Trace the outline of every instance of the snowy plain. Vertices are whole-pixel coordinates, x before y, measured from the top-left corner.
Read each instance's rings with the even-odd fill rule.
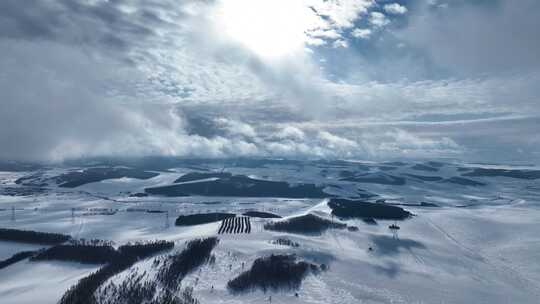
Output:
[[[328,193],[353,198],[360,190],[377,195],[366,199],[370,201],[381,200],[394,204],[412,204],[401,206],[416,216],[399,223],[401,228],[396,239],[387,227],[394,222],[381,220],[375,225],[368,225],[359,219],[343,220],[349,225],[358,226],[358,231],[331,229],[319,236],[267,231],[262,228],[268,219],[252,219],[252,234],[219,235],[220,241],[214,251],[216,262],[188,275],[181,284],[193,287],[195,297],[202,303],[269,303],[275,303],[537,303],[540,296],[540,184],[538,180],[491,176],[466,178],[486,184],[480,187],[443,182],[449,178],[462,175],[466,168],[498,168],[513,170],[538,170],[534,167],[447,163],[428,172],[412,169],[413,164],[390,165],[373,163],[341,162],[337,165],[316,162],[301,164],[272,164],[259,167],[226,167],[227,172],[268,180],[323,185]],[[130,197],[127,193],[141,193],[146,188],[172,184],[176,178],[194,170],[190,168],[177,167],[146,180],[129,178],[109,179],[69,189],[48,183],[46,192],[29,196],[0,196],[0,228],[23,229],[68,234],[75,238],[112,240],[117,246],[130,241],[159,239],[175,241],[175,250],[180,250],[186,241],[196,238],[217,235],[219,222],[187,227],[176,227],[173,222],[178,215],[220,211],[240,214],[248,210],[267,211],[286,217],[311,213],[331,218],[326,198],[311,199],[187,196],[183,197]],[[100,265],[85,265],[69,262],[32,262],[25,260],[0,270],[0,303],[57,303],[64,292],[81,278],[98,269]],[[258,257],[277,253],[294,253],[298,258],[329,266],[328,271],[306,277],[298,291],[266,292],[256,291],[239,295],[227,291],[227,282],[238,275]],[[340,174],[343,170],[381,177],[388,175],[405,178],[405,183],[401,185],[344,181]],[[0,241],[0,261],[20,251],[35,250],[44,246]],[[14,181],[33,172],[1,172],[0,187],[22,187]],[[270,240],[285,236],[301,245],[296,248],[272,244]],[[52,176],[81,168],[55,168],[42,173]],[[138,263],[130,271],[150,270],[149,259]],[[426,182],[406,174],[440,177],[441,181]],[[411,206],[421,202],[433,203],[440,207]],[[218,171],[224,169],[217,165],[207,165],[205,170]],[[160,210],[169,213],[149,213],[141,210]],[[110,280],[121,280],[123,273]],[[113,211],[106,215],[99,212],[105,210]]]

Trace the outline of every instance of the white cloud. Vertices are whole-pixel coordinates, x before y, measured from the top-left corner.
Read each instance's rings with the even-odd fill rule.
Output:
[[[332,45],[335,48],[346,48],[348,47],[348,43],[347,41],[343,39],[338,39],[340,40],[335,40]]]
[[[369,8],[376,3],[372,0],[312,0],[307,2],[309,6],[316,10],[316,12],[322,16],[327,17],[331,24],[329,25],[341,28],[349,28],[353,26],[355,21],[362,15],[367,13]]]
[[[219,118],[214,121],[219,125],[220,129],[226,130],[229,135],[236,136],[241,136],[247,138],[254,138],[258,136],[255,130],[251,125],[235,120],[224,118]]]
[[[393,3],[391,4],[387,4],[383,7],[385,11],[386,12],[390,14],[400,15],[403,14],[407,13],[408,9],[404,6],[399,4],[400,3]]]
[[[364,29],[356,28],[351,33],[353,37],[363,39],[368,39],[370,38],[372,34],[372,30],[370,29]]]
[[[370,24],[371,24],[376,27],[383,27],[389,24],[390,22],[387,17],[383,13],[379,12],[371,12],[370,15],[369,20]]]
[[[448,3],[440,3],[440,0],[428,0],[427,3],[428,5],[436,7],[441,9],[445,9],[448,8]]]
[[[316,29],[318,30],[311,31],[309,32],[310,36],[315,37],[319,37],[331,39],[337,39],[342,37],[340,33],[335,29],[328,30],[320,29]]]
[[[309,46],[322,46],[327,44],[327,41],[323,39],[319,38],[308,37],[306,40],[306,44]],[[310,50],[311,53],[314,51]]]
[[[540,69],[540,61],[538,57],[540,50],[540,41],[537,37],[540,26],[540,2],[533,0],[522,0],[518,6],[515,1],[502,0],[495,3],[488,2],[480,4],[463,3],[459,5],[453,5],[444,10],[435,10],[429,5],[418,6],[418,11],[410,16],[408,26],[393,32],[396,37],[405,42],[411,47],[421,50],[427,55],[430,61],[440,69],[451,71],[454,76],[460,77],[471,75],[496,75],[501,73],[516,74]]]
[[[274,136],[279,139],[303,140],[306,136],[304,132],[300,129],[292,126],[283,126],[279,131],[275,132]]]
[[[353,48],[330,50],[349,46],[343,32],[364,40],[375,33],[383,35],[390,18],[379,12],[372,12],[374,1],[341,1],[305,0],[319,13],[309,12],[315,21],[307,27],[304,45],[327,46],[322,52],[317,48],[270,60],[260,58],[242,44],[227,39],[208,13],[213,2],[188,1],[184,10],[174,1],[161,1],[163,7],[136,0],[128,9],[114,10],[114,2],[98,2],[86,16],[78,16],[88,10],[84,5],[72,14],[53,11],[48,17],[45,2],[30,14],[56,22],[44,22],[40,32],[20,33],[25,27],[0,27],[0,47],[4,56],[0,57],[0,140],[2,146],[0,158],[61,159],[72,157],[106,155],[170,155],[204,157],[254,156],[351,158],[461,156],[472,151],[493,151],[491,157],[506,147],[537,153],[540,139],[536,131],[540,115],[538,104],[540,74],[538,68],[536,40],[532,39],[538,18],[518,18],[522,13],[535,7],[534,1],[526,0],[525,8],[508,6],[509,1],[499,9],[486,12],[469,11],[435,12],[428,9],[411,11],[410,22],[403,28],[394,29],[388,43],[377,49],[379,40],[372,40],[376,57],[389,62],[390,70],[409,77],[419,64],[434,63],[445,70],[459,69],[463,73],[445,80],[436,70],[423,80],[374,81],[365,70],[388,71]],[[193,132],[191,115],[206,117],[213,132]],[[511,66],[514,72],[505,74],[467,74],[468,68],[484,72],[487,66],[501,71]],[[333,83],[320,67],[330,70],[334,66],[344,70]],[[95,19],[97,9],[111,13],[113,24]],[[509,19],[519,25],[521,36],[512,36],[513,27],[505,29]],[[399,59],[392,62],[388,52],[396,51],[395,45],[407,45],[398,52]],[[370,28],[352,28],[364,17]],[[473,27],[482,34],[482,39],[462,29]],[[33,8],[21,5],[21,13]],[[88,37],[81,46],[79,37]],[[366,65],[349,64],[363,61]],[[411,55],[411,49],[420,51]]]

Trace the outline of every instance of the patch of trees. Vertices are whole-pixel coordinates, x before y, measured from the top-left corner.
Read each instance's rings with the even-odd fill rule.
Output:
[[[187,287],[182,289],[179,295],[169,290],[165,290],[154,299],[148,303],[150,304],[197,304],[201,303],[193,296],[193,287]]]
[[[135,256],[141,258],[148,257],[156,252],[168,250],[172,249],[174,246],[173,242],[161,240],[150,242],[139,242],[129,243],[125,245],[120,246],[118,249],[119,254],[123,256]]]
[[[0,193],[1,195],[10,196],[28,196],[41,194],[46,192],[47,188],[37,187],[32,187],[28,186],[28,187],[24,186],[26,187],[4,187],[0,189]]]
[[[282,218],[281,216],[271,213],[259,211],[248,211],[242,214],[245,216],[246,216],[258,218]]]
[[[71,236],[62,234],[41,232],[26,230],[8,229],[0,228],[0,240],[20,242],[38,244],[51,245],[60,244],[65,242],[71,239]]]
[[[251,226],[250,219],[251,218],[247,217],[242,216],[244,217],[238,217],[228,218],[222,221],[221,225],[218,231],[218,234],[229,233],[234,234],[241,233],[245,233],[249,234],[251,231]]]
[[[154,304],[199,304],[199,302],[193,295],[193,287],[181,289],[179,294],[176,289],[160,289],[158,283],[154,280],[148,280],[146,277],[146,272],[140,274],[136,272],[131,272],[128,277],[118,284],[112,281],[107,285],[101,288],[96,297],[96,303],[103,304],[133,304],[137,303]]]
[[[182,289],[179,295],[169,290],[165,290],[154,299],[148,303],[150,304],[197,304],[201,303],[193,296],[193,287],[187,287]]]
[[[343,229],[347,227],[347,224],[340,223],[326,219],[320,217],[313,214],[308,214],[300,216],[294,217],[283,220],[271,222],[264,225],[264,229],[269,230],[284,232],[296,233],[305,234],[321,234],[325,231],[332,228]]]
[[[366,218],[392,220],[403,220],[411,216],[412,214],[400,207],[379,203],[372,203],[368,202],[343,199],[332,199],[328,202],[328,206],[332,209],[332,214],[341,218]]]
[[[70,261],[91,264],[103,264],[113,262],[119,253],[111,246],[106,245],[104,246],[62,244],[64,245],[57,245],[41,251],[30,259],[33,261],[53,260]]]
[[[123,250],[119,249],[112,260],[100,269],[86,277],[81,279],[64,294],[59,303],[62,304],[93,304],[97,303],[94,293],[101,285],[111,277],[129,268],[140,259],[146,258],[156,253],[171,248],[175,245],[172,242],[158,241],[143,243],[129,244],[119,247]]]
[[[235,217],[235,214],[227,213],[221,213],[215,212],[217,213],[206,213],[186,215],[182,215],[177,218],[175,222],[175,226],[188,226],[204,224],[221,221],[225,219]]]
[[[378,224],[376,220],[372,218],[362,218],[362,221],[367,224],[370,225],[376,225]]]
[[[106,265],[90,275],[79,280],[74,286],[70,287],[62,297],[59,303],[62,304],[92,304],[96,303],[96,299],[94,297],[94,292],[108,279],[118,273],[130,267],[137,260],[131,256],[129,259],[122,260],[118,259],[115,263],[111,263]]]
[[[200,303],[193,297],[193,289],[189,287],[182,289],[177,285],[172,284],[165,288],[161,288],[161,280],[148,279],[147,272],[140,273],[137,269],[132,269],[130,273],[119,283],[111,281],[106,285],[100,288],[94,295],[96,303],[105,304],[128,304],[135,303],[158,304],[196,304]],[[119,251],[125,254],[140,256],[148,254],[145,251],[149,244],[139,243],[119,247]],[[157,257],[153,263],[153,267],[158,269],[158,274],[165,267],[171,266],[168,262],[170,257],[162,258]],[[198,254],[198,246],[202,246],[200,240],[188,244],[186,250],[191,249],[190,258],[192,254]],[[156,241],[156,245],[161,245],[167,247],[167,242],[160,241],[160,244]]]
[[[287,246],[293,247],[295,248],[300,246],[299,243],[298,243],[286,238],[278,238],[276,239],[271,241],[272,244]]]
[[[155,295],[157,287],[157,282],[145,280],[146,272],[141,274],[136,271],[131,271],[127,277],[118,284],[111,280],[108,284],[100,288],[95,297],[97,303],[104,304],[136,303],[145,303],[151,300]]]
[[[440,207],[440,206],[434,203],[424,202],[420,202],[419,204],[411,203],[393,203],[389,205],[399,206],[403,206],[418,207],[429,207],[427,208],[436,207]]]
[[[157,275],[157,279],[167,287],[172,288],[178,285],[185,276],[194,270],[210,260],[212,250],[216,247],[220,240],[214,236],[209,238],[201,239],[196,239],[188,242],[185,249],[179,253],[170,255],[162,262]]]
[[[13,264],[23,260],[27,258],[32,257],[35,253],[36,255],[36,251],[24,251],[17,253],[5,260],[0,261],[0,269],[2,269],[7,267]]]
[[[311,272],[317,274],[320,270],[319,266],[303,261],[296,262],[296,255],[271,255],[256,259],[250,269],[242,273],[237,277],[227,282],[227,287],[233,293],[238,293],[260,289],[265,292],[269,290],[277,291],[282,290],[291,290],[299,288],[303,279]]]
[[[168,211],[158,210],[146,210],[146,213],[158,213],[158,214],[162,213],[166,213]]]

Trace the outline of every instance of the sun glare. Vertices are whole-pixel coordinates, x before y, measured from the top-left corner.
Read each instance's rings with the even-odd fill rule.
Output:
[[[229,37],[260,56],[267,58],[275,58],[293,54],[302,50],[306,39],[306,31],[313,27],[314,23],[313,12],[301,1],[279,0],[222,0],[219,10],[220,25]]]

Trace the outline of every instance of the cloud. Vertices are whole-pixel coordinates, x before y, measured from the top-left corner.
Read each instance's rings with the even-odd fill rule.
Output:
[[[335,26],[339,28],[349,28],[353,26],[355,21],[362,15],[367,13],[369,8],[375,4],[375,1],[369,0],[330,0],[326,1],[312,1],[308,3],[319,15],[323,16],[329,20],[329,26]]]
[[[225,118],[220,118],[216,120],[219,129],[223,129],[227,131],[228,135],[241,137],[248,138],[256,138],[257,134],[255,130],[251,125],[238,121]]]
[[[390,22],[384,14],[380,12],[371,12],[370,15],[369,20],[370,24],[371,24],[376,27],[383,27],[389,24]]]
[[[332,43],[334,44],[332,44],[334,48],[347,48],[348,46],[348,42],[346,40],[340,39],[341,40],[337,40]]]
[[[523,0],[518,5],[513,1],[506,0],[489,2],[484,1],[466,2],[458,2],[444,9],[432,9],[430,5],[421,6],[416,14],[412,15],[408,26],[394,33],[409,45],[424,52],[434,64],[458,77],[477,75],[508,73],[518,73],[536,71],[540,68],[540,43],[537,30],[540,26],[540,2],[532,0]]]
[[[300,141],[304,140],[306,136],[304,132],[298,128],[291,126],[284,126],[275,132],[271,135],[279,139],[287,139]]]
[[[324,29],[316,29],[318,30],[310,31],[310,33],[309,33],[311,37],[319,37],[327,39],[338,39],[342,37],[342,35],[335,29],[326,30]]]
[[[385,12],[389,13],[390,14],[401,15],[407,13],[408,9],[404,6],[399,4],[400,3],[394,3],[390,4],[385,4],[383,7]]]
[[[372,34],[372,30],[370,29],[363,29],[357,28],[352,31],[352,36],[357,38],[364,39],[368,39],[370,38]]]
[[[427,156],[432,155],[447,156],[456,153],[456,154],[460,153],[459,149],[461,148],[458,144],[448,137],[444,137],[437,139],[423,138],[400,129],[395,129],[386,133],[385,137],[390,138],[386,142],[382,142],[378,148],[378,149],[390,154],[395,153],[400,153],[404,154],[417,153]]]
[[[23,4],[17,1],[3,1],[0,5],[0,46],[4,53],[0,60],[0,97],[2,109],[0,113],[0,141],[3,147],[0,159],[59,160],[67,158],[102,155],[224,155],[229,145],[233,148],[233,143],[221,140],[211,141],[196,134],[191,135],[186,132],[186,120],[174,104],[180,99],[196,98],[200,101],[211,99],[220,94],[225,101],[232,87],[242,92],[241,85],[232,86],[227,83],[246,83],[242,79],[249,71],[225,65],[218,70],[211,68],[215,61],[207,61],[208,57],[189,57],[187,52],[173,51],[179,44],[168,40],[173,36],[179,37],[180,28],[169,23],[169,18],[178,18],[188,24],[191,17],[164,2],[158,3],[83,2],[66,0],[57,2],[35,1],[35,6]],[[237,145],[239,153],[245,153],[246,145]],[[257,81],[251,77],[248,87],[254,88]],[[242,95],[234,94],[234,99]]]
[[[301,12],[310,14],[302,46],[296,52],[268,59],[226,34],[214,14],[221,1],[86,1],[64,0],[54,2],[5,0],[0,2],[0,138],[2,159],[58,160],[87,156],[110,155],[120,156],[165,155],[201,157],[265,156],[299,158],[357,158],[442,157],[503,159],[508,155],[529,159],[540,157],[537,128],[540,112],[538,104],[540,75],[539,48],[536,37],[538,3],[526,0],[518,6],[507,0],[496,3],[457,1],[443,9],[437,6],[409,1],[406,7],[393,2],[381,7],[373,1],[304,1]],[[266,3],[286,6],[287,1]],[[278,22],[280,17],[271,16],[267,19]]]

